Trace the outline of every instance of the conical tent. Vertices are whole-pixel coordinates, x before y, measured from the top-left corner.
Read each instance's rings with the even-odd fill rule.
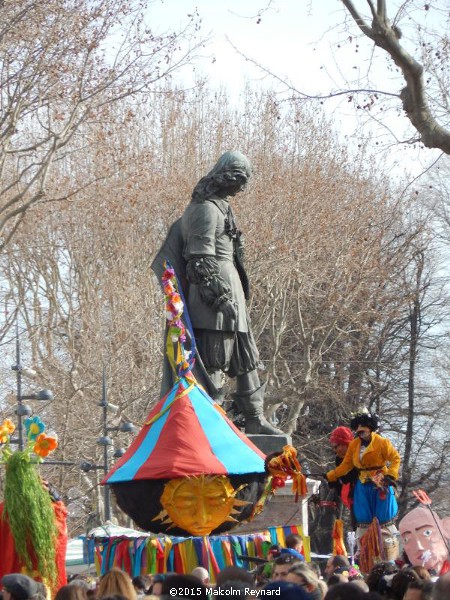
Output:
[[[239,490],[235,498],[243,503],[234,514],[235,522],[225,521],[211,533],[218,534],[233,528],[238,522],[250,518],[255,504],[263,493],[268,478],[264,466],[265,456],[227,417],[224,412],[189,375],[180,379],[168,394],[153,408],[140,432],[127,451],[106,476],[102,483],[112,486],[119,506],[142,529],[156,533],[169,531],[175,535],[190,535],[185,530],[158,520],[157,515],[162,511],[161,498],[165,485],[173,479],[207,475],[226,476],[235,490]]]

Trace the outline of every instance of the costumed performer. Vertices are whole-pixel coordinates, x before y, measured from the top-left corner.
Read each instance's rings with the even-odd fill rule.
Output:
[[[252,434],[281,434],[282,432],[270,424],[263,415],[265,384],[261,384],[258,373],[259,356],[252,332],[246,301],[249,297],[249,281],[243,265],[243,245],[230,200],[244,190],[252,174],[251,162],[239,151],[228,151],[222,155],[211,171],[198,182],[193,191],[191,201],[180,220],[173,224],[163,245],[152,264],[153,269],[160,278],[165,260],[169,260],[183,285],[187,300],[187,312],[192,324],[199,358],[193,371],[194,376],[214,400],[221,401],[222,373],[236,380],[236,389],[233,397],[235,404],[245,418],[245,432]],[[170,390],[173,384],[172,372],[165,366],[162,390],[162,396]]]
[[[357,527],[356,534],[358,545],[375,517],[381,526],[385,548],[398,548],[397,529],[394,524],[398,511],[398,507],[394,487],[398,478],[400,463],[400,455],[389,440],[378,434],[379,422],[377,415],[364,411],[354,415],[350,422],[350,428],[356,433],[357,437],[349,445],[341,464],[324,475],[328,482],[335,482],[341,477],[349,473],[353,468],[357,469],[359,476],[354,486],[353,511]]]
[[[343,426],[337,426],[331,433],[329,439],[331,448],[335,454],[335,464],[337,468],[342,462],[348,449],[349,444],[354,440],[354,436],[350,428]],[[358,471],[354,468],[347,474],[339,478],[336,483],[330,483],[330,487],[335,488],[343,503],[351,512],[352,520],[352,525],[354,520],[352,509],[353,499],[353,489],[358,477]]]
[[[404,552],[412,566],[424,566],[432,575],[439,576],[450,571],[449,545],[450,541],[450,517],[441,519],[437,513],[421,505],[406,514],[399,522],[399,530]]]
[[[0,578],[9,573],[23,573],[42,582],[54,592],[67,582],[65,563],[68,537],[66,523],[67,509],[50,484],[42,480],[38,473],[35,462],[31,462],[31,453],[35,454],[34,459],[39,460],[57,447],[56,438],[43,434],[44,426],[37,416],[25,421],[29,443],[25,450],[12,452],[9,446],[10,435],[16,430],[14,424],[7,418],[0,427],[0,443],[2,447],[2,460],[5,464],[4,501],[0,505]],[[36,435],[32,432],[37,429]]]

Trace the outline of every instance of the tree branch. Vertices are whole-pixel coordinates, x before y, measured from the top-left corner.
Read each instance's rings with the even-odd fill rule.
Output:
[[[421,135],[421,141],[426,147],[441,149],[445,154],[450,154],[450,132],[440,125],[432,114],[425,96],[423,73],[423,66],[410,55],[399,42],[401,38],[401,32],[396,26],[392,26],[386,15],[386,5],[384,1],[379,0],[376,12],[374,11],[372,2],[368,0],[373,16],[372,27],[368,27],[355,8],[352,0],[342,0],[342,2],[364,35],[368,37],[380,48],[386,51],[402,72],[406,85],[401,91],[400,96],[404,110],[411,123]]]

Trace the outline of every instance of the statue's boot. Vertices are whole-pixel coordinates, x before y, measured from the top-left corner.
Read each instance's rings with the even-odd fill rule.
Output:
[[[232,396],[238,408],[243,415],[245,420],[245,433],[252,434],[284,435],[282,431],[270,424],[264,416],[263,411],[263,401],[266,384],[265,383],[258,388],[252,391],[244,392],[235,392]]]

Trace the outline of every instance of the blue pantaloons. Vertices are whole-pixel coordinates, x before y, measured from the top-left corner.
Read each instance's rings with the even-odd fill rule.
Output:
[[[356,521],[359,525],[366,526],[370,525],[375,516],[381,525],[391,522],[396,516],[398,512],[398,505],[395,496],[393,486],[389,486],[386,490],[386,498],[380,498],[380,489],[376,487],[374,483],[370,482],[363,484],[358,480],[355,485],[354,491],[353,508]]]

